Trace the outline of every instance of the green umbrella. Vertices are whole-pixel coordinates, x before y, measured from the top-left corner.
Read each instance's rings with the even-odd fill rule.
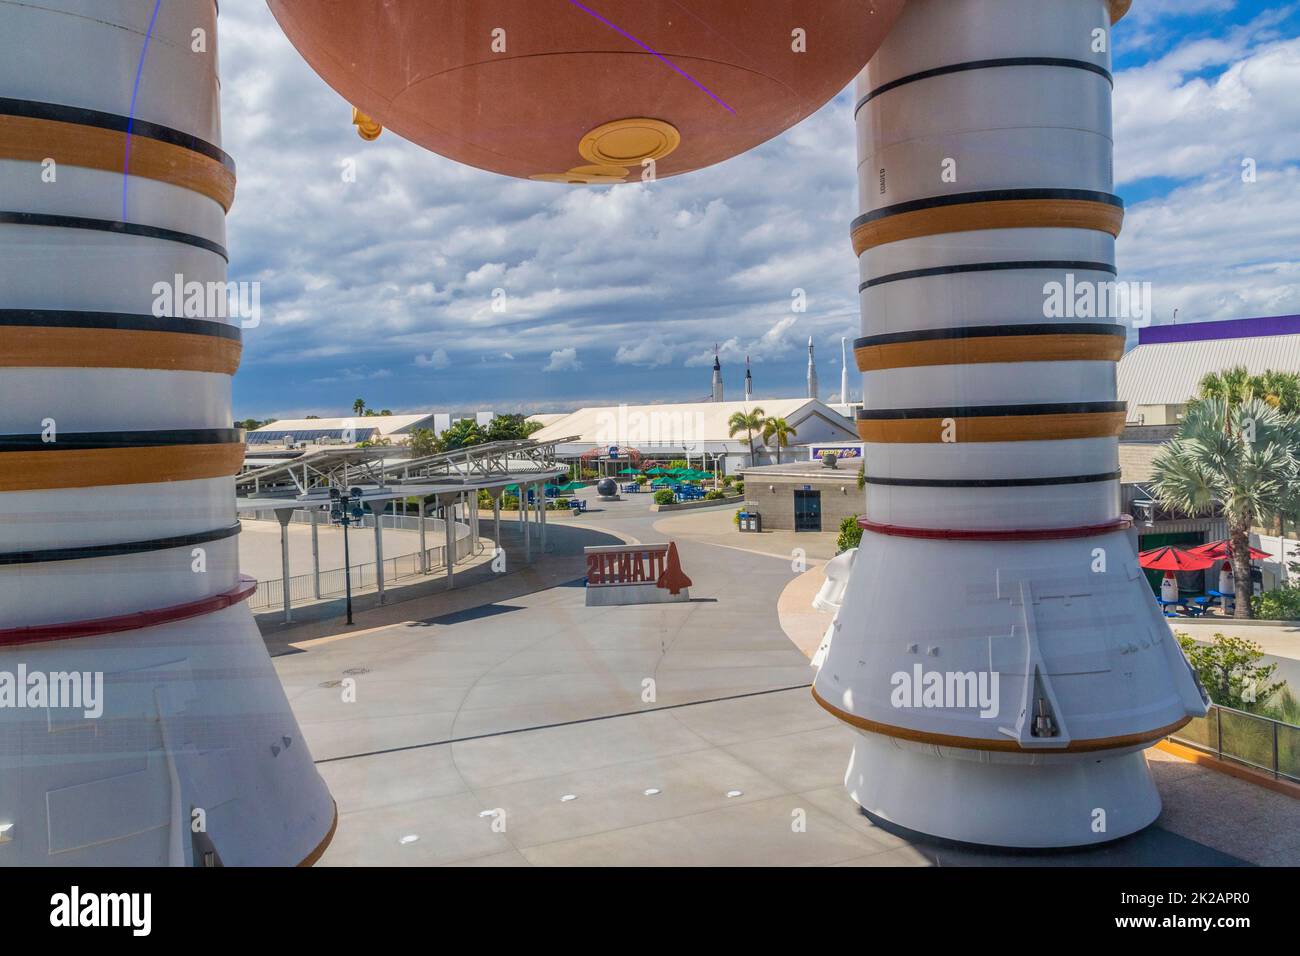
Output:
[[[628,467],[624,469],[619,472],[619,474],[624,475],[635,475],[641,473],[636,469]]]
[[[586,486],[579,482],[570,482],[560,487],[561,491],[570,493],[581,489]]]
[[[649,469],[645,474],[653,476],[662,476],[669,473],[662,468],[656,467]]]

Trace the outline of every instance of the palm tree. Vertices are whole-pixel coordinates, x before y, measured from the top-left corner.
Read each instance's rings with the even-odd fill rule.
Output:
[[[1164,505],[1192,514],[1201,514],[1221,505],[1229,529],[1237,618],[1252,617],[1249,536],[1251,527],[1295,510],[1300,492],[1300,422],[1295,415],[1285,415],[1260,398],[1251,397],[1232,403],[1231,396],[1242,394],[1239,377],[1227,376],[1214,383],[1219,394],[1192,402],[1176,437],[1154,460],[1153,490]]]
[[[355,415],[360,416],[364,412],[366,404],[364,398],[358,398],[354,400],[352,407]]]
[[[728,420],[729,430],[729,436],[734,437],[742,431],[746,433],[751,455],[751,467],[755,466],[755,450],[753,442],[753,432],[762,430],[766,417],[763,408],[755,408],[749,412],[735,412]]]
[[[781,447],[789,445],[789,438],[797,437],[796,429],[789,424],[783,417],[765,419],[762,432],[765,442],[769,442],[772,437],[776,437],[776,456],[777,464],[781,464]]]
[[[1258,377],[1258,396],[1263,400],[1284,414],[1293,414],[1300,413],[1300,374],[1280,371],[1267,370]]]
[[[442,440],[429,428],[416,428],[410,434],[407,444],[410,449],[413,458],[425,457],[444,451]]]
[[[1199,396],[1191,404],[1207,398],[1220,398],[1230,406],[1235,406],[1251,399],[1257,399],[1267,403],[1284,414],[1300,414],[1300,375],[1291,372],[1268,370],[1254,376],[1242,365],[1220,372],[1209,373],[1201,380]]]
[[[1212,372],[1204,376],[1200,382],[1198,399],[1219,399],[1225,402],[1228,407],[1234,407],[1254,396],[1251,377],[1245,366],[1238,366],[1221,372]]]

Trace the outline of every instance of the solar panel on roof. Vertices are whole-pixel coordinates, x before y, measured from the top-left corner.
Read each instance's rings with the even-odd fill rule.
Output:
[[[247,435],[247,443],[251,445],[260,444],[278,444],[296,442],[318,443],[323,440],[354,441],[365,441],[374,437],[378,430],[372,427],[349,429],[301,429],[278,432],[252,432]]]

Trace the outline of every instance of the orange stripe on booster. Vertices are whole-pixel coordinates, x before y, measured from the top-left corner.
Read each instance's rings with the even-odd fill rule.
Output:
[[[1103,412],[1099,413],[1073,413],[1050,415],[1018,415],[958,418],[858,419],[857,424],[858,436],[867,443],[940,443],[1060,440],[1118,436],[1124,432],[1125,412]]]
[[[1118,361],[1123,356],[1124,338],[1111,335],[1057,334],[1053,335],[1024,335],[971,338],[948,338],[863,346],[854,350],[858,368],[864,372],[898,368],[929,366],[1032,361]]]
[[[889,737],[938,746],[984,751],[1044,754],[1091,752],[1125,748],[1160,740],[1189,723],[1192,717],[1185,717],[1171,724],[1152,730],[1106,738],[1075,740],[1063,747],[1027,750],[1016,741],[1009,738],[973,738],[933,733],[872,721],[844,711],[826,701],[812,687],[812,696],[820,706],[837,719],[857,729]]]
[[[41,490],[153,483],[223,477],[237,474],[244,461],[245,445],[234,443],[24,452],[8,452],[0,456],[0,492]]]
[[[901,212],[866,222],[853,229],[851,235],[854,250],[857,255],[877,246],[919,237],[968,231],[1023,228],[1072,228],[1099,231],[1118,237],[1125,217],[1122,208],[1105,203],[1076,199],[1014,199],[963,203]]]
[[[243,345],[237,340],[216,336],[154,331],[52,327],[6,327],[0,337],[0,368],[116,368],[206,372],[234,375],[239,366]]]
[[[126,134],[119,131],[55,120],[3,115],[0,119],[0,159],[40,163],[51,158],[58,164],[122,173],[126,152]],[[179,186],[209,197],[228,211],[233,203],[236,182],[234,173],[216,159],[183,147],[142,136],[132,136],[130,153],[130,174]]]

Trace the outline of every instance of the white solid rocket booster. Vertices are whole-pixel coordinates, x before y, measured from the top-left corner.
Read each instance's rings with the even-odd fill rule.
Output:
[[[1114,244],[1123,209],[1112,193],[1109,26],[1128,4],[1112,0],[912,0],[857,82],[860,215],[852,229],[860,266],[863,337],[854,344],[865,392],[858,425],[865,448],[866,504],[863,539],[813,693],[827,710],[860,731],[845,782],[853,798],[872,815],[908,829],[971,843],[1043,847],[1099,843],[1136,831],[1154,820],[1161,806],[1141,751],[1206,708],[1203,693],[1153,600],[1120,507],[1117,441],[1126,419],[1114,385],[1125,334],[1110,316],[1049,316],[1044,304],[1051,283],[1103,284],[1114,280]]]
[[[215,3],[207,1],[108,0],[0,1],[0,398],[0,766],[0,865],[289,865],[315,859],[331,835],[336,815],[245,602],[252,583],[239,574],[233,478],[243,459],[243,436],[232,427],[230,378],[240,359],[240,319],[211,313],[213,297],[185,313],[155,314],[161,287],[226,280],[225,215],[234,193],[234,164],[221,149]],[[76,687],[82,706],[66,706]],[[47,680],[44,702],[34,687]]]

